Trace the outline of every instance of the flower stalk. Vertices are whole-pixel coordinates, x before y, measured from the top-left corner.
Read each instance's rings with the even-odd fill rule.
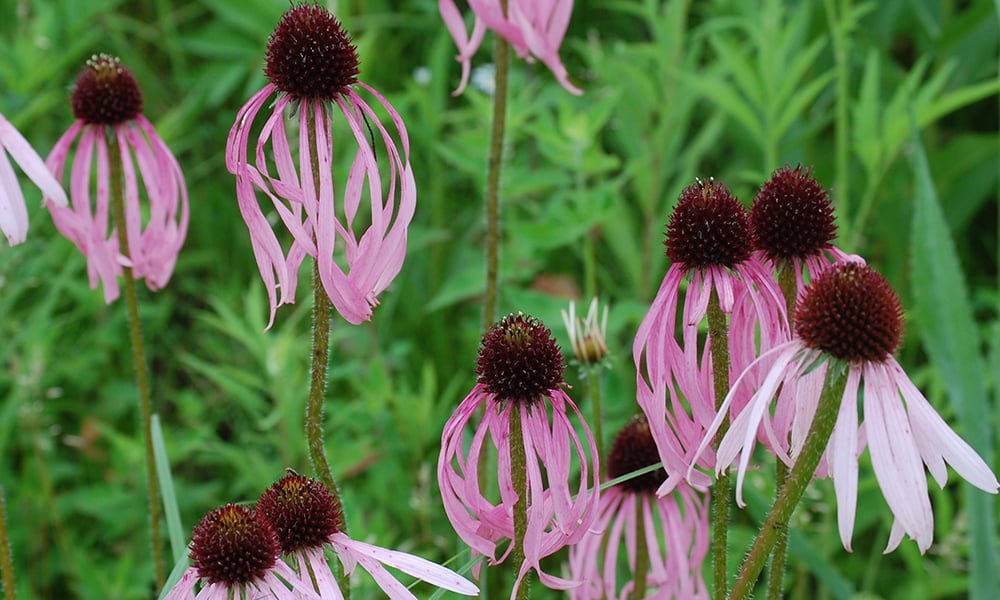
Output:
[[[847,371],[834,364],[828,368],[822,393],[804,445],[781,491],[752,545],[740,569],[729,600],[745,600],[749,598],[760,573],[780,533],[787,531],[789,520],[812,478],[831,437],[837,418],[847,381]]]
[[[319,261],[314,259],[313,270],[313,287],[314,291],[312,356],[310,387],[306,410],[305,429],[311,463],[320,480],[330,491],[333,497],[342,504],[342,498],[326,457],[324,442],[323,413],[327,380],[329,357],[331,310],[331,303],[322,284]],[[316,133],[315,112],[303,105],[302,110],[307,110],[308,135],[315,189],[320,190],[320,171]],[[350,599],[350,578],[338,567],[336,575],[345,598]],[[347,535],[348,529],[345,518],[340,529]]]
[[[511,473],[514,490],[518,498],[513,507],[514,527],[514,564],[519,571],[525,560],[524,541],[527,529],[528,492],[527,487],[527,459],[522,428],[521,407],[518,402],[511,401],[509,424],[509,438],[511,458]],[[530,573],[527,573],[517,591],[517,600],[527,600],[530,596]]]
[[[588,389],[592,405],[593,415],[593,430],[597,448],[598,456],[598,461],[601,466],[605,465],[605,454],[602,429],[603,415],[600,371],[603,368],[598,364],[585,367],[587,371],[588,385]]]
[[[711,544],[714,592],[714,598],[724,600],[727,587],[727,548],[731,485],[728,473],[724,471],[718,474],[712,493],[712,540]],[[711,354],[713,365],[715,408],[719,410],[729,390],[729,371],[730,361],[728,341],[728,323],[725,315],[721,309],[717,291],[712,288],[706,315],[708,326],[708,336],[711,341]],[[729,426],[729,419],[726,415],[713,441],[713,447],[716,451]]]
[[[136,379],[138,390],[141,425],[144,441],[152,552],[156,588],[162,587],[165,581],[165,565],[162,550],[161,521],[157,473],[152,438],[152,408],[148,368],[145,356],[144,344],[139,315],[136,285],[131,267],[123,266],[123,284]],[[122,186],[123,177],[122,150],[114,136],[108,136],[110,181],[109,186],[113,219],[117,233],[120,252],[128,258],[128,241],[125,216],[125,198]]]
[[[493,101],[493,118],[488,158],[485,198],[486,238],[486,283],[482,324],[482,331],[487,331],[493,323],[497,305],[498,287],[500,223],[499,190],[502,166],[506,119],[510,57],[510,45],[502,35],[495,35],[495,87]],[[502,0],[501,9],[506,14],[506,0]]]
[[[6,522],[6,509],[4,493],[1,485],[0,487],[0,574],[2,574],[2,590],[5,598],[9,600],[16,600],[16,589],[14,583],[13,564]]]
[[[768,600],[781,600],[783,581],[787,557],[788,532],[786,528],[778,532],[771,556],[771,563],[768,577],[767,596]],[[785,302],[788,322],[790,327],[794,322],[794,317],[797,294],[796,274],[792,263],[788,261],[778,266],[778,284]],[[776,460],[775,469],[775,495],[779,494],[786,482],[789,470],[786,464],[780,460]]]

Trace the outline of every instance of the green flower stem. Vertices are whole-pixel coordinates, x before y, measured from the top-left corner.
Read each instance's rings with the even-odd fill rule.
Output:
[[[323,417],[329,357],[331,310],[330,301],[324,289],[320,274],[318,260],[314,260],[313,277],[314,300],[313,307],[313,330],[311,372],[310,386],[306,409],[305,428],[310,460],[314,470],[336,500],[340,502],[343,511],[343,500],[326,457],[324,442]],[[315,116],[310,104],[304,102],[300,110],[307,110],[308,145],[311,150],[311,159],[315,189],[318,193],[320,188]],[[346,600],[350,599],[350,580],[340,567],[338,561],[333,561],[338,563],[336,567],[336,576]],[[346,535],[348,531],[346,515],[342,522],[341,531]]]
[[[712,540],[711,544],[714,593],[715,600],[724,600],[727,587],[727,570],[728,528],[731,484],[727,471],[717,475],[712,494]],[[715,408],[719,410],[729,389],[729,375],[730,361],[728,345],[728,321],[721,309],[717,293],[713,287],[707,308],[708,336],[711,341],[711,352],[714,380]],[[728,430],[729,418],[725,416],[713,442],[713,448],[717,450],[722,439]]]
[[[2,486],[0,486],[0,573],[2,573],[2,589],[4,596],[7,600],[16,600],[16,590],[14,582],[13,564],[6,522],[6,510],[4,494]]]
[[[508,83],[510,63],[510,45],[501,35],[495,35],[495,86],[493,108],[493,119],[488,159],[485,198],[486,236],[486,284],[482,322],[482,331],[487,331],[494,321],[497,306],[499,261],[500,222],[499,191],[502,166],[508,95]],[[502,10],[506,14],[506,2],[502,2]]]
[[[786,530],[793,511],[803,495],[827,446],[835,425],[847,379],[847,371],[836,362],[827,365],[827,373],[822,393],[805,443],[784,485],[742,564],[729,600],[745,600],[750,597],[753,587],[780,532]]]
[[[514,490],[518,497],[513,509],[514,527],[513,551],[515,568],[519,571],[525,561],[524,548],[524,540],[527,528],[527,516],[528,502],[526,465],[527,461],[522,429],[521,406],[519,402],[509,401],[512,403],[509,420],[509,439],[511,458],[511,473]],[[516,596],[517,600],[527,600],[530,595],[530,572],[522,581]]]
[[[123,266],[123,286],[139,397],[141,425],[144,439],[146,471],[154,578],[157,590],[164,585],[166,572],[162,548],[162,537],[160,527],[161,514],[155,458],[152,439],[152,408],[148,368],[145,357],[144,344],[139,316],[136,284],[131,267]],[[117,146],[114,135],[108,136],[110,181],[109,186],[113,220],[117,233],[120,253],[127,258],[129,249],[124,206],[122,154],[125,150]]]
[[[337,499],[341,501],[339,489],[333,477],[325,452],[323,423],[324,403],[329,356],[330,310],[330,303],[320,279],[318,263],[314,261],[313,278],[314,292],[312,359],[310,387],[307,406],[305,429],[308,442],[310,460],[319,478]]]
[[[595,439],[598,455],[599,463],[603,468],[605,455],[602,428],[603,416],[601,383],[600,374],[601,366],[598,364],[585,366],[588,372],[588,389],[591,399],[593,414],[593,432]]]
[[[852,248],[855,237],[854,226],[849,208],[850,192],[850,140],[849,105],[851,101],[850,78],[850,36],[846,24],[851,17],[851,10],[850,0],[839,0],[840,8],[836,7],[837,0],[825,0],[824,5],[830,29],[834,56],[836,79],[835,110],[836,112],[835,125],[836,203],[837,213],[841,216],[839,220],[840,238],[849,242],[843,247]]]
[[[486,277],[481,330],[484,334],[493,324],[498,302],[500,223],[499,190],[502,165],[508,95],[508,84],[510,65],[510,44],[501,36],[494,33],[495,87],[493,101],[493,119],[488,158],[485,197],[486,241]],[[479,456],[478,473],[480,489],[487,489],[490,470],[491,453],[488,445]],[[501,12],[505,15],[507,11],[507,0],[501,0]],[[486,414],[484,410],[479,412],[480,419]]]
[[[771,556],[771,564],[768,576],[767,600],[780,600],[782,596],[783,579],[786,565],[787,555],[788,533],[787,529],[783,529],[778,532]],[[792,262],[786,262],[778,266],[778,282],[785,302],[789,327],[793,327],[797,296],[796,274]],[[776,495],[781,491],[785,484],[790,469],[780,460],[776,460],[775,469],[775,490]]]
[[[638,497],[637,502],[636,547],[636,559],[634,572],[635,576],[634,582],[635,584],[632,597],[637,600],[641,600],[646,597],[647,583],[647,578],[649,567],[649,552],[645,529],[645,504],[650,501],[650,497]]]

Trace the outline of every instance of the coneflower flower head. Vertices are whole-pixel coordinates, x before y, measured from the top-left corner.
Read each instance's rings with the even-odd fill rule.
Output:
[[[446,513],[460,538],[470,546],[474,555],[486,555],[493,565],[504,561],[514,548],[512,542],[498,559],[495,551],[500,540],[515,540],[513,508],[522,499],[526,504],[527,526],[523,542],[524,559],[512,590],[512,599],[528,570],[535,569],[542,584],[555,589],[568,589],[578,584],[541,571],[541,559],[579,541],[590,525],[599,500],[597,451],[593,436],[565,389],[563,356],[549,329],[536,318],[519,313],[508,315],[493,325],[482,339],[477,364],[478,382],[444,426],[438,465],[438,481]],[[518,411],[526,463],[526,498],[520,499],[512,475],[511,411]],[[487,498],[480,487],[478,465],[487,439],[497,450],[499,467],[496,471],[499,502]],[[476,429],[467,453],[464,448],[464,431],[479,406],[485,405],[484,416]],[[568,415],[572,409],[586,438],[582,440]]]
[[[810,168],[804,168],[800,165],[793,169],[787,165],[774,171],[768,181],[763,184],[754,198],[750,213],[754,245],[765,261],[777,269],[789,267],[794,270],[798,292],[805,286],[803,271],[813,278],[832,263],[847,260],[849,255],[833,245],[837,235],[833,203],[827,190],[815,179]]]
[[[317,99],[329,101],[348,92],[349,88],[358,82],[357,77],[360,71],[356,47],[336,17],[319,5],[299,4],[285,13],[271,35],[267,44],[265,74],[279,91],[299,99]]]
[[[613,486],[602,494],[598,515],[588,535],[570,550],[570,570],[572,577],[584,581],[581,586],[570,591],[571,600],[625,599],[636,597],[636,581],[642,577],[646,584],[644,598],[691,600],[708,597],[700,570],[708,548],[708,514],[706,500],[683,482],[671,493],[658,497],[657,491],[667,479],[667,472],[661,468],[626,480]],[[616,479],[660,462],[659,451],[645,416],[639,415],[628,422],[615,437],[608,457],[607,470],[609,479]],[[642,554],[646,555],[645,573],[636,572],[640,564],[636,558]],[[626,561],[619,559],[624,548]]]
[[[903,328],[903,310],[898,297],[881,274],[861,263],[849,262],[818,278],[799,299],[796,310],[795,331],[806,347],[824,352],[835,358],[852,363],[869,362],[882,362],[893,355],[901,343]]]
[[[279,544],[272,525],[258,513],[244,506],[229,504],[217,508],[205,515],[194,530],[189,556],[193,563],[180,580],[165,596],[165,600],[194,600],[196,596],[195,587],[201,581],[203,586],[197,598],[273,597],[281,600],[320,599],[285,563],[278,560]]]
[[[136,79],[117,57],[101,54],[91,57],[78,75],[70,102],[76,121],[57,142],[46,161],[49,168],[60,182],[73,144],[77,146],[70,173],[70,206],[60,206],[59,198],[45,197],[57,229],[78,247],[87,258],[88,274],[92,289],[102,282],[106,303],[114,301],[119,295],[117,276],[123,273],[123,266],[131,267],[133,278],[145,280],[148,288],[155,291],[168,284],[186,235],[189,217],[187,191],[182,172],[174,156],[142,112],[143,100]],[[127,249],[119,248],[119,238],[112,222],[112,202],[123,202]],[[111,171],[111,151],[120,157],[121,173],[117,175]],[[110,198],[110,189],[120,187],[124,198]],[[122,177],[121,186],[110,180],[114,175]]]
[[[303,580],[310,582],[320,598],[342,600],[343,596],[324,553],[324,548],[329,544],[342,564],[346,573],[350,575],[358,564],[368,571],[387,597],[393,600],[416,600],[415,596],[382,565],[388,565],[438,587],[465,595],[475,595],[479,590],[474,584],[446,568],[416,556],[353,540],[343,533],[343,513],[340,501],[318,480],[295,474],[283,477],[264,492],[258,500],[257,511],[271,523],[281,552],[293,566]]]
[[[258,514],[245,507],[229,504],[215,509],[206,515],[195,528],[192,539],[190,556],[201,577],[212,583],[220,583],[229,586],[245,585],[265,575],[276,563],[278,552],[277,538],[269,522]]]
[[[712,179],[696,181],[681,192],[676,206],[668,222],[665,243],[670,266],[633,342],[633,355],[637,369],[637,400],[649,423],[668,474],[668,480],[660,489],[667,494],[684,476],[705,430],[717,414],[714,387],[714,369],[710,355],[711,345],[723,341],[700,336],[713,293],[718,299],[718,310],[727,318],[729,373],[739,373],[762,350],[788,337],[780,291],[772,276],[753,253],[753,240],[748,211],[721,181]],[[700,458],[709,469],[715,457],[706,452]],[[696,485],[708,485],[702,474],[695,472]],[[743,403],[734,402],[733,415],[742,410]],[[688,278],[687,290],[682,294],[681,283]],[[681,336],[677,341],[678,318]]]
[[[646,418],[641,415],[632,419],[619,432],[613,441],[608,457],[607,471],[609,479],[616,479],[638,470],[660,462],[658,451]],[[617,485],[631,492],[638,493],[651,493],[656,491],[667,478],[665,469],[661,466],[655,470],[624,481]]]
[[[71,105],[75,117],[88,124],[109,125],[117,125],[136,119],[142,112],[143,100],[138,84],[130,70],[123,66],[119,58],[104,54],[100,54],[90,58],[79,74],[71,98]]]
[[[902,339],[903,315],[898,298],[884,278],[864,263],[840,262],[826,269],[800,294],[796,312],[796,337],[771,349],[739,376],[723,404],[720,415],[749,380],[762,382],[718,446],[716,470],[726,469],[740,455],[737,477],[737,501],[742,505],[742,483],[759,430],[770,436],[782,428],[762,422],[770,417],[769,404],[779,390],[795,389],[795,401],[787,404],[784,410],[794,410],[790,418],[791,445],[788,453],[782,450],[787,444],[772,440],[776,456],[791,465],[803,446],[830,368],[846,369],[846,382],[833,432],[815,476],[832,477],[837,499],[839,533],[845,547],[850,551],[858,491],[858,458],[867,443],[875,476],[895,520],[886,551],[894,549],[906,534],[916,541],[921,553],[929,549],[934,533],[933,515],[927,491],[925,465],[942,488],[947,479],[946,462],[971,484],[992,494],[998,491],[998,480],[978,454],[945,423],[892,356]],[[722,419],[717,418],[706,434],[699,451],[708,446]],[[745,376],[758,370],[767,371],[753,379]],[[865,419],[859,428],[859,406]]]
[[[549,329],[540,321],[530,316],[519,313],[505,316],[483,336],[478,354],[476,371],[479,382],[487,392],[501,402],[516,401],[531,403],[539,399],[549,391],[563,384],[564,364],[562,354]]]
[[[475,16],[472,32],[467,32],[463,18],[454,0],[438,0],[440,15],[460,51],[456,59],[462,64],[462,77],[456,95],[463,91],[469,79],[472,57],[478,49],[487,30],[491,30],[508,41],[519,57],[531,62],[537,59],[547,66],[562,86],[569,92],[579,95],[583,92],[569,81],[567,72],[559,56],[559,50],[569,24],[574,0],[468,0],[468,6]]]
[[[255,258],[270,301],[269,328],[279,305],[294,302],[298,269],[306,255],[315,259],[323,288],[338,312],[353,325],[368,320],[380,294],[399,272],[405,255],[407,228],[415,211],[416,191],[410,164],[407,133],[399,114],[378,92],[359,80],[359,62],[355,46],[337,19],[320,5],[301,3],[286,11],[268,41],[265,72],[270,82],[241,107],[227,140],[227,169],[236,176],[239,207],[250,233]],[[338,112],[345,118],[356,148],[353,163],[339,181],[343,191],[338,198],[335,188],[332,114]],[[291,246],[285,251],[257,199],[257,190],[267,196],[268,211],[273,209],[292,238]],[[368,92],[391,118],[400,147],[370,106],[358,93],[358,89]],[[270,104],[270,114],[257,136],[252,159],[248,159],[255,118]],[[377,160],[373,142],[380,137],[386,153]],[[290,138],[285,119],[298,120]],[[351,146],[338,140],[338,150]]]
[[[827,191],[811,174],[811,169],[805,169],[800,165],[793,169],[786,165],[773,173],[770,179],[761,186],[752,204],[750,215],[756,247],[775,264],[797,258],[804,259],[818,254],[830,246],[836,238],[837,230],[834,220],[834,207]]]
[[[320,546],[328,542],[331,536],[343,528],[343,511],[340,503],[323,484],[314,479],[298,475],[289,475],[275,483],[262,494],[258,501],[256,510],[264,516],[274,527],[280,547],[281,553],[285,554],[308,548]]]
[[[747,211],[723,183],[712,178],[707,181],[699,180],[682,191],[675,209],[669,220],[665,239],[666,255],[670,260],[688,270],[710,267],[722,267],[731,268],[749,259],[752,249],[752,240]]]

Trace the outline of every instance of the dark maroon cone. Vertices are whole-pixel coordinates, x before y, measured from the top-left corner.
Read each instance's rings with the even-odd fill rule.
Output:
[[[297,99],[315,99],[328,101],[346,92],[357,80],[359,64],[356,48],[338,20],[326,9],[317,5],[302,3],[287,10],[268,40],[266,58],[265,75],[281,91]]]
[[[811,169],[805,169],[800,165],[793,170],[788,166],[776,170],[758,192],[751,207],[751,220],[756,248],[775,264],[817,255],[830,246],[836,236],[837,228],[834,222],[834,208],[828,193],[811,174]]]
[[[91,57],[78,75],[75,87],[70,100],[75,117],[89,124],[116,125],[135,119],[141,114],[143,102],[137,81],[129,70],[123,66],[118,58],[103,54]]]
[[[608,459],[608,476],[613,479],[657,463],[661,460],[647,421],[645,415],[637,415],[617,434],[612,444]],[[643,492],[654,493],[668,477],[663,467],[625,481],[619,484],[628,491],[639,493]]]
[[[323,484],[317,480],[299,475],[289,475],[274,484],[262,494],[257,504],[257,510],[273,525],[279,541],[281,552],[286,553],[320,546],[329,541],[329,537],[343,528],[343,516],[341,504]]]
[[[746,210],[722,183],[713,179],[706,181],[699,180],[682,191],[675,209],[669,221],[666,236],[666,254],[672,262],[681,264],[687,270],[713,266],[733,267],[749,258],[752,248],[749,219]]]
[[[795,317],[797,334],[808,347],[821,350],[839,359],[851,362],[867,361],[882,362],[892,355],[901,343],[903,327],[903,313],[899,299],[884,277],[866,265],[856,262],[836,264],[820,274],[803,292],[798,300]]]
[[[194,530],[190,555],[200,577],[207,579],[211,583],[220,583],[230,586],[242,585],[264,576],[275,564],[278,554],[278,541],[269,523],[258,514],[243,506],[229,504],[213,510],[202,519]]]
[[[531,402],[543,396],[563,383],[564,364],[562,354],[550,331],[536,318],[519,313],[512,313],[494,324],[483,337],[477,360],[478,381],[501,403],[510,400]]]

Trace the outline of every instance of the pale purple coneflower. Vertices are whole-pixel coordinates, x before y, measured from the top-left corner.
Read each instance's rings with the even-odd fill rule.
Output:
[[[779,386],[796,388],[790,456],[775,453],[790,466],[803,446],[828,374],[846,371],[846,383],[833,431],[816,476],[831,476],[837,499],[839,533],[844,547],[850,551],[858,492],[858,458],[867,444],[876,478],[894,518],[886,552],[896,549],[904,534],[915,540],[921,552],[928,550],[934,535],[933,519],[924,465],[941,487],[946,483],[948,462],[966,481],[992,494],[998,491],[998,480],[978,454],[945,423],[892,356],[902,339],[903,315],[898,297],[880,274],[860,262],[848,261],[824,270],[798,298],[795,322],[796,337],[773,348],[747,371],[766,366],[766,371],[749,404],[734,421],[718,449],[716,470],[726,469],[739,457],[737,499],[742,506],[741,486],[757,437],[768,430],[769,406]],[[742,376],[734,385],[723,406],[728,406],[745,382]],[[722,419],[715,419],[701,446],[706,447]],[[859,427],[859,406],[863,412],[863,421]]]
[[[457,58],[462,67],[461,81],[454,94],[460,94],[468,83],[471,67],[471,58],[479,48],[487,30],[491,30],[508,41],[519,57],[532,61],[537,59],[547,66],[562,86],[571,93],[579,95],[583,92],[569,81],[567,72],[559,56],[559,50],[568,27],[573,8],[573,0],[509,0],[506,4],[506,14],[500,0],[467,0],[475,18],[471,33],[467,31],[462,15],[454,0],[438,0],[439,12],[459,51]]]
[[[750,219],[756,251],[760,253],[762,261],[775,271],[790,268],[795,277],[797,291],[801,291],[809,281],[835,262],[842,262],[851,256],[833,244],[837,234],[832,201],[827,190],[812,176],[812,169],[798,165],[794,170],[787,165],[774,171],[769,179],[758,190],[750,210]]]
[[[708,314],[711,296],[715,294],[720,312],[728,318],[729,374],[739,374],[761,351],[787,338],[781,293],[768,270],[753,256],[751,232],[747,211],[720,181],[698,181],[683,190],[668,225],[665,243],[667,256],[672,262],[648,311],[640,325],[633,344],[633,355],[637,370],[638,403],[647,417],[668,476],[660,491],[665,494],[684,478],[699,442],[717,414],[712,361],[710,351],[713,341],[711,332],[699,348],[699,329]],[[699,464],[708,470],[715,461],[711,449],[699,455]],[[739,413],[749,396],[738,398],[729,409],[733,417]],[[695,484],[708,485],[702,473],[694,472]],[[681,304],[681,284],[687,277],[688,285]],[[680,338],[677,342],[678,312],[681,311]]]
[[[685,483],[681,483],[669,494],[658,497],[656,493],[667,477],[663,467],[616,484],[602,493],[597,515],[589,533],[569,551],[570,575],[583,583],[569,592],[571,600],[625,600],[629,598],[652,598],[664,600],[696,600],[709,597],[702,574],[702,566],[709,547],[708,507],[706,499]],[[658,451],[645,417],[640,415],[628,423],[616,436],[608,456],[607,475],[612,480],[660,462]]]
[[[206,515],[195,528],[189,553],[193,564],[167,593],[164,600],[227,600],[233,598],[273,598],[277,600],[320,600],[320,596],[312,590],[312,586],[278,558],[279,544],[273,528],[260,514],[244,506],[229,504],[215,509]]]
[[[384,567],[389,566],[437,587],[467,596],[477,595],[479,591],[474,584],[449,569],[411,554],[390,550],[352,539],[342,532],[343,514],[340,502],[320,481],[295,474],[286,476],[266,490],[258,501],[256,510],[266,518],[276,532],[281,553],[304,581],[315,581],[313,588],[323,600],[343,600],[343,595],[324,553],[327,547],[331,548],[341,562],[346,573],[350,575],[358,563],[368,572],[390,600],[416,600],[416,596]]]
[[[477,361],[478,382],[444,426],[438,465],[438,481],[445,510],[457,534],[472,550],[473,555],[485,555],[493,565],[505,561],[516,545],[511,542],[501,556],[497,557],[497,543],[504,539],[515,540],[515,517],[520,499],[526,502],[526,527],[522,549],[524,557],[511,593],[511,599],[532,567],[543,584],[554,589],[569,589],[579,583],[543,572],[539,561],[584,537],[595,515],[599,496],[599,469],[595,441],[575,404],[563,389],[563,357],[550,332],[538,319],[521,314],[511,314],[497,322],[483,337]],[[511,411],[519,411],[526,472],[526,498],[519,499],[512,470]],[[497,449],[499,502],[487,498],[479,483],[479,458],[487,442]],[[480,406],[485,406],[484,415],[473,436],[467,453],[462,444],[465,429]],[[568,416],[571,409],[584,431],[584,443]],[[571,475],[578,469],[579,478],[571,488]]]
[[[23,193],[15,173],[9,162],[8,154],[36,186],[58,206],[67,206],[67,201],[65,192],[46,167],[44,163],[22,134],[0,113],[0,230],[7,238],[9,245],[13,246],[21,243],[25,240],[28,228],[28,215]]]
[[[46,162],[58,180],[62,181],[65,165],[75,143],[76,147],[71,169],[69,190],[70,206],[62,206],[54,197],[45,199],[57,229],[86,256],[91,288],[96,289],[99,282],[103,284],[105,301],[110,304],[120,295],[117,277],[123,273],[123,267],[130,267],[134,279],[144,279],[149,290],[157,291],[169,282],[186,235],[189,217],[188,196],[182,172],[175,158],[142,111],[142,96],[134,76],[117,58],[101,54],[93,56],[79,74],[72,96],[72,108],[77,119],[53,147]],[[128,248],[120,248],[118,235],[112,219],[113,203],[121,200],[110,196],[117,184],[112,177],[120,177],[123,184],[125,230]],[[114,163],[121,164],[121,174],[111,172]],[[109,153],[117,153],[121,160],[111,160]]]
[[[380,93],[357,79],[359,63],[354,44],[337,19],[321,6],[302,3],[287,10],[268,41],[265,72],[270,82],[248,100],[238,113],[227,140],[226,168],[236,176],[238,206],[248,227],[256,261],[266,287],[271,309],[269,328],[279,305],[294,302],[298,269],[306,255],[315,258],[323,288],[338,312],[353,325],[369,320],[378,296],[399,273],[405,254],[407,229],[415,211],[416,189],[410,164],[407,132],[399,114]],[[333,113],[342,115],[351,132],[351,145],[357,145],[351,168],[343,173],[339,184],[333,176]],[[293,241],[286,254],[254,190],[261,191]],[[374,97],[389,116],[400,142],[399,146],[368,103],[359,95],[359,88]],[[262,125],[250,159],[252,133],[258,115],[270,104],[270,113]],[[378,158],[369,137],[374,128],[386,151]],[[293,121],[291,136],[285,119]],[[361,209],[363,200],[369,203],[369,209]],[[343,190],[338,202],[337,185]]]

